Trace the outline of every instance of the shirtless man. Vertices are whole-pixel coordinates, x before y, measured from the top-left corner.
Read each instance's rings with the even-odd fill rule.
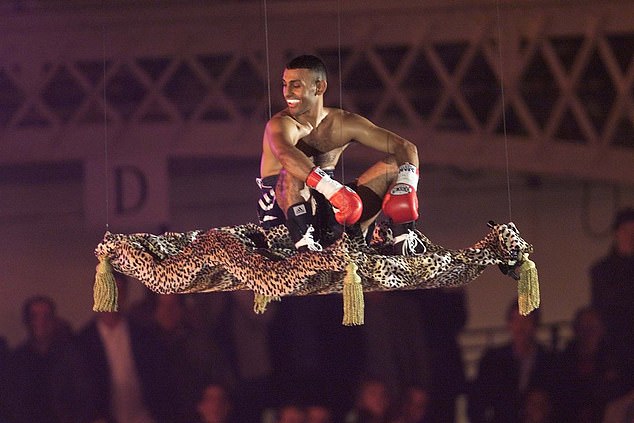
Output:
[[[319,203],[324,197],[332,206],[337,223],[346,227],[359,223],[362,231],[367,230],[381,211],[390,219],[398,253],[409,255],[419,253],[424,246],[413,231],[418,214],[418,203],[416,191],[418,180],[418,152],[414,144],[356,114],[336,108],[324,107],[324,94],[327,88],[326,66],[316,56],[302,55],[290,61],[284,71],[282,81],[287,108],[273,116],[268,122],[264,133],[259,182],[262,193],[259,204],[260,220],[265,229],[285,222],[297,250],[321,250],[319,232],[315,233],[315,220],[322,211],[314,215],[311,197]],[[342,153],[353,141],[387,154],[386,158],[370,167],[350,186],[343,185],[334,179],[334,169]]]

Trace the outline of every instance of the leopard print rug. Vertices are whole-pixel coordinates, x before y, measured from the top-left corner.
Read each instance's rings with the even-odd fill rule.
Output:
[[[490,224],[491,230],[484,238],[470,247],[462,249],[449,249],[435,244],[422,234],[418,233],[428,249],[424,254],[406,257],[386,254],[393,241],[382,224],[375,230],[373,240],[368,246],[361,236],[344,234],[339,240],[322,251],[301,253],[294,250],[285,226],[281,225],[268,231],[254,224],[249,224],[158,235],[146,233],[118,234],[107,232],[95,251],[97,258],[108,258],[114,270],[137,279],[150,289],[158,293],[187,293],[238,290],[250,290],[258,295],[275,298],[293,295],[325,294],[342,291],[346,267],[351,261],[355,264],[364,291],[380,291],[463,286],[477,278],[487,266],[495,265],[515,267],[534,250],[521,236],[514,223]]]

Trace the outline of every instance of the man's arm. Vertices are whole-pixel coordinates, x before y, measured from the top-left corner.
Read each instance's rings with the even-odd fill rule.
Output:
[[[277,160],[283,169],[298,180],[305,181],[314,166],[315,166],[311,159],[304,155],[296,146],[298,140],[311,132],[312,128],[310,125],[304,125],[288,117],[280,116],[276,116],[267,123],[264,136],[264,160]],[[269,152],[273,157],[266,157]]]
[[[346,135],[368,147],[393,155],[398,165],[398,172],[396,180],[384,197],[382,207],[384,214],[397,224],[408,224],[417,220],[419,216],[418,209],[418,198],[416,193],[419,177],[418,167],[419,163],[417,148],[413,143],[385,129],[375,125],[367,119],[354,114],[345,114],[342,122],[344,130],[348,128]]]
[[[398,165],[409,163],[418,168],[419,164],[418,152],[415,144],[388,130],[378,126],[367,119],[354,113],[343,112],[342,129],[349,139],[353,139],[363,145],[378,151],[394,155]]]

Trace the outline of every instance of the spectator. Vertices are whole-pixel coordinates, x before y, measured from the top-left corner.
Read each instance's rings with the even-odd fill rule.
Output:
[[[0,380],[5,381],[5,383],[0,383],[0,423],[5,423],[8,418],[8,407],[9,405],[7,397],[9,390],[9,385],[6,381],[8,380],[8,373],[9,367],[8,363],[9,359],[9,350],[7,342],[4,337],[0,336]]]
[[[179,414],[181,419],[190,420],[194,417],[187,411],[193,409],[198,399],[199,393],[196,387],[210,380],[221,382],[229,388],[233,388],[235,383],[235,376],[230,362],[213,338],[211,332],[196,324],[199,320],[192,317],[192,311],[187,305],[187,295],[179,294],[153,294],[146,296],[146,306],[136,308],[145,312],[136,314],[139,317],[145,315],[144,324],[150,331],[154,332],[166,349],[176,382],[174,392],[178,397],[178,403],[181,407]]]
[[[220,383],[210,383],[205,386],[202,393],[199,397],[196,408],[199,416],[199,423],[226,423],[235,422],[232,418],[233,408],[233,402],[231,398],[229,389],[224,385]]]
[[[306,423],[306,413],[304,409],[299,404],[288,403],[279,407],[277,412],[276,423]]]
[[[554,419],[554,407],[551,393],[541,388],[530,388],[524,395],[520,412],[520,423],[554,423],[560,421]]]
[[[634,390],[629,392],[609,402],[607,406],[601,423],[629,423],[634,422]]]
[[[92,420],[99,420],[133,423],[147,423],[174,422],[176,418],[175,413],[183,407],[175,401],[179,396],[174,392],[176,384],[173,374],[173,365],[169,361],[165,346],[154,332],[127,318],[125,310],[128,281],[123,275],[117,273],[116,278],[119,297],[119,311],[98,313],[82,330],[77,338],[78,346],[85,360],[86,372],[93,382],[92,403]]]
[[[344,401],[354,395],[354,383],[359,377],[363,364],[362,326],[350,327],[342,325],[342,298],[337,295],[317,295],[311,296],[284,297],[277,305],[277,310],[270,324],[270,331],[276,390],[284,400],[299,400],[303,402],[308,398],[323,398],[327,392],[337,422],[348,410],[349,402]],[[303,395],[298,399],[298,391]]]
[[[306,412],[306,423],[334,423],[334,418],[333,413],[331,409],[328,405],[321,403],[312,403],[305,408]]]
[[[622,375],[620,393],[622,394],[634,387],[634,306],[634,246],[634,208],[627,208],[618,212],[613,222],[613,244],[609,253],[597,262],[593,264],[590,270],[591,282],[591,304],[601,315],[605,324],[608,348],[612,350],[618,358],[619,374]]]
[[[553,371],[554,363],[553,354],[537,341],[536,334],[540,319],[540,308],[525,316],[520,315],[516,298],[507,309],[506,317],[507,329],[511,338],[509,342],[499,347],[491,347],[484,352],[479,364],[477,376],[471,386],[468,401],[468,411],[471,423],[505,423],[518,421],[523,397],[529,389],[538,388],[550,389],[554,375]]]
[[[459,395],[466,393],[466,378],[462,356],[462,351],[457,338],[467,322],[467,313],[466,300],[464,288],[438,288],[434,289],[423,290],[420,294],[424,319],[426,341],[429,346],[430,373],[429,394],[431,402],[429,405],[430,421],[442,423],[455,421],[456,411],[456,402]]]
[[[392,406],[392,401],[387,384],[381,380],[372,378],[362,380],[358,388],[354,404],[345,419],[346,423],[386,423],[390,421],[390,414]]]
[[[22,319],[28,334],[26,340],[15,349],[11,355],[6,378],[3,382],[7,387],[7,401],[9,421],[17,423],[28,423],[37,422],[44,423],[61,421],[54,408],[53,393],[53,375],[52,370],[58,361],[64,347],[71,340],[72,332],[69,324],[58,317],[55,302],[48,296],[38,295],[29,298],[24,302],[22,310]]]
[[[366,346],[366,363],[365,374],[369,374],[384,381],[388,387],[390,396],[394,398],[408,385],[417,384],[428,384],[430,380],[429,354],[424,325],[424,312],[420,305],[421,291],[394,291],[392,292],[370,292],[365,294],[366,301],[365,312],[365,324],[361,327],[365,334]]]
[[[577,311],[573,320],[573,337],[559,356],[557,369],[558,375],[557,380],[558,386],[556,390],[559,406],[559,415],[557,420],[562,423],[592,423],[600,421],[606,401],[614,394],[614,385],[617,379],[612,352],[607,347],[605,340],[605,329],[599,313],[591,307],[583,307]]]
[[[234,356],[238,379],[238,385],[236,389],[236,400],[241,405],[236,411],[238,421],[245,422],[256,421],[260,419],[266,407],[272,403],[275,396],[272,379],[273,369],[269,340],[269,332],[271,322],[276,313],[277,302],[268,305],[266,312],[262,314],[257,314],[253,312],[254,302],[253,293],[246,291],[232,291],[231,296],[231,316],[230,323],[232,330],[232,339],[234,347]]]
[[[422,386],[416,385],[412,385],[406,389],[403,402],[401,405],[397,418],[392,421],[392,423],[417,423],[444,422],[449,423],[455,420],[432,420],[430,405],[430,394],[428,390]]]

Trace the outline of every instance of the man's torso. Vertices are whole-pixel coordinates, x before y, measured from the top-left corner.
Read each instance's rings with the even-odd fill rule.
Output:
[[[323,168],[334,168],[345,148],[351,140],[341,131],[343,115],[339,109],[326,108],[327,114],[311,132],[298,140],[296,147],[308,157],[312,158],[315,164]]]

